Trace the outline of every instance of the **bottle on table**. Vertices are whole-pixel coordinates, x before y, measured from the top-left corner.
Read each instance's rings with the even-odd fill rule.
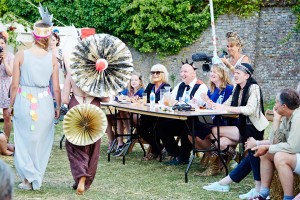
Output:
[[[153,90],[152,90],[150,94],[150,108],[156,107],[155,106],[155,94]]]

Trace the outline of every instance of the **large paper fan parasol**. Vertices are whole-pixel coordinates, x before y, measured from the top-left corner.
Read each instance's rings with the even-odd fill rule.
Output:
[[[106,130],[107,126],[107,119],[105,113],[98,107],[94,105],[90,104],[81,104],[76,106],[75,106],[68,111],[64,118],[63,125],[63,130],[66,137],[68,141],[75,145],[82,146],[91,144],[95,142],[101,138],[104,134]]]
[[[72,78],[80,89],[92,96],[101,97],[115,95],[126,87],[131,77],[131,74],[133,70],[132,56],[130,51],[126,45],[118,38],[108,34],[96,34],[86,38],[76,45],[71,56],[71,61],[70,70]]]

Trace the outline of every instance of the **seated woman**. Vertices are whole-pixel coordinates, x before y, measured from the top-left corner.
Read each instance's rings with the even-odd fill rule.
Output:
[[[142,75],[136,72],[134,72],[131,78],[127,88],[120,93],[116,98],[119,101],[125,100],[127,101],[134,102],[139,101],[140,97],[141,98],[144,91],[144,84],[142,80]],[[121,120],[117,120],[117,124],[118,134],[123,135],[124,133],[124,129],[126,129],[127,134],[131,133],[131,129],[129,119],[130,116],[128,112],[123,111],[119,111],[119,118],[121,118]],[[128,143],[124,144],[123,140],[123,136],[119,136],[117,139],[118,141],[118,145],[116,150],[114,154],[114,156],[121,156],[127,149],[130,144]],[[134,119],[134,124],[137,124],[137,116],[135,115],[133,121]]]
[[[263,139],[264,130],[268,125],[268,120],[264,117],[263,99],[261,90],[254,78],[252,76],[254,71],[251,65],[247,63],[242,63],[241,65],[237,65],[235,69],[234,78],[237,85],[235,86],[233,94],[229,98],[224,104],[211,103],[211,107],[216,110],[227,111],[239,114],[239,120],[237,126],[220,126],[220,147],[222,151],[226,150],[234,155],[234,149],[230,148],[231,146],[235,145],[240,141],[244,143],[247,139],[252,137],[259,141]],[[254,178],[256,187],[260,187],[260,159],[254,156],[252,150],[247,150],[248,154],[236,168],[226,177],[220,181],[203,187],[206,190],[228,192],[229,190],[229,183],[234,182],[238,183],[252,171]],[[217,128],[215,127],[211,130],[216,138],[217,133]],[[216,158],[216,162],[210,164],[218,167],[218,161]]]
[[[8,156],[12,156],[14,152],[14,146],[13,144],[9,144],[8,141],[8,139],[6,135],[1,131],[0,132],[0,154]]]
[[[207,93],[208,94],[202,94],[201,97],[205,102],[217,102],[221,104],[227,100],[232,93],[233,87],[227,71],[228,71],[226,67],[222,64],[216,64],[211,67],[210,75],[210,79],[208,83],[208,87],[209,89]],[[211,132],[211,128],[215,126],[213,125],[207,125],[197,120],[195,122],[195,147],[198,149],[209,149],[211,145],[211,141],[209,136]],[[227,125],[227,120],[223,120],[221,124],[223,125]],[[192,144],[192,137],[193,136],[189,135],[189,139]],[[216,121],[214,117],[213,123],[216,124]],[[207,153],[206,155],[207,157],[211,154]]]
[[[151,152],[146,155],[142,160],[146,161],[156,159],[161,152],[163,148],[161,144],[160,139],[154,132],[154,128],[157,121],[157,117],[148,116],[142,115],[140,119],[140,123],[138,127],[138,132],[143,139],[151,145]],[[147,86],[145,90],[145,93],[147,93],[147,103],[151,102],[150,101],[150,95],[151,91],[154,91],[155,95],[155,103],[159,103],[157,102],[160,101],[160,90],[171,86],[168,84],[168,80],[169,74],[165,66],[161,64],[157,64],[151,67],[150,76],[150,82]]]

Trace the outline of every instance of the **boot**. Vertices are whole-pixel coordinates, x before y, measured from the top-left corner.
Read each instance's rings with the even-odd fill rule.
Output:
[[[204,153],[201,159],[200,163],[200,167],[205,168],[209,167],[208,166],[210,156],[206,153]]]
[[[218,155],[213,155],[209,158],[208,167],[204,172],[200,173],[195,173],[196,176],[215,176],[220,174],[220,168],[219,163],[220,159]]]

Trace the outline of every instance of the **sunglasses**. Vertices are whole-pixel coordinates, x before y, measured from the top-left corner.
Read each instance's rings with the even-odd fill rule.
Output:
[[[150,74],[152,75],[157,74],[155,75],[160,75],[160,74],[165,72],[160,71],[151,71]]]

